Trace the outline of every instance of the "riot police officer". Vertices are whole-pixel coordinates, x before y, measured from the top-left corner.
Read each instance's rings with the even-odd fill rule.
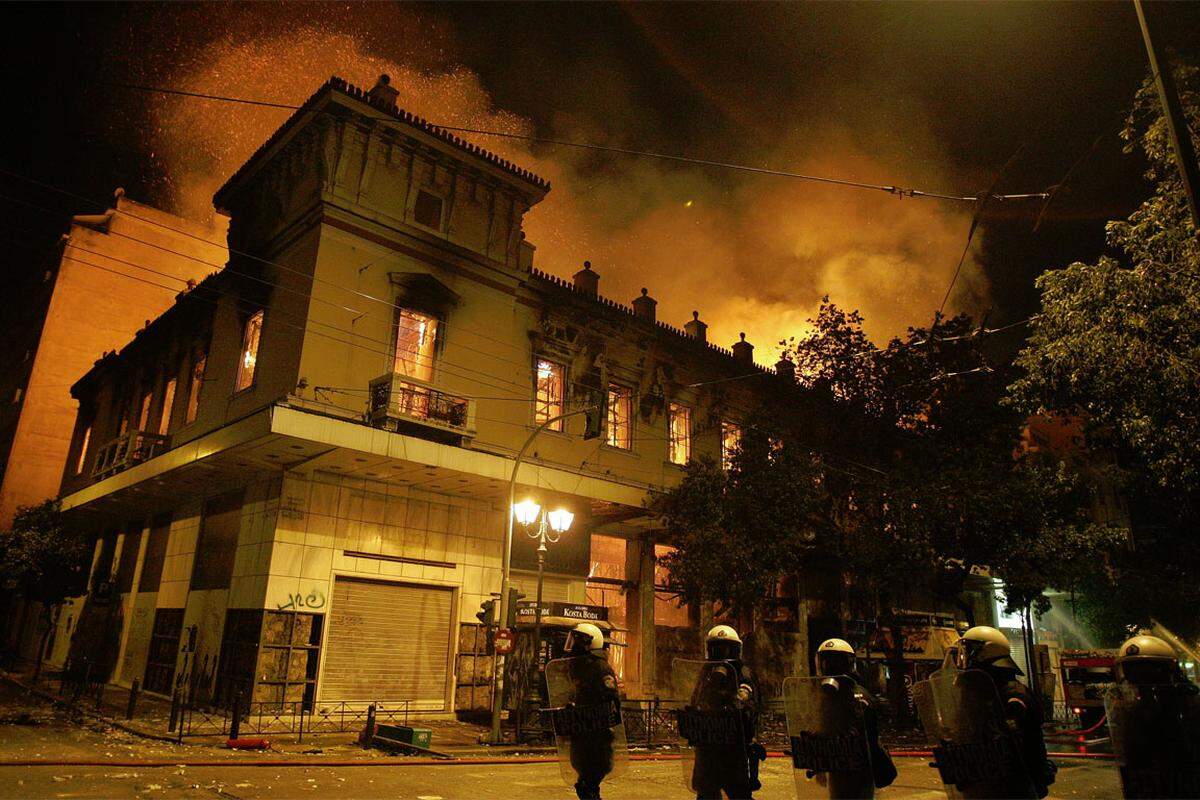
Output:
[[[756,685],[749,671],[742,662],[742,642],[735,629],[727,625],[717,625],[707,633],[705,645],[705,658],[710,665],[695,688],[692,701],[695,706],[711,709],[726,709],[736,714],[741,734],[740,747],[704,745],[697,747],[696,760],[691,782],[699,800],[720,800],[722,792],[731,800],[751,800],[753,792],[762,786],[758,780],[758,763],[765,758],[765,750],[754,741],[758,720],[759,699]]]
[[[971,669],[983,671],[992,679],[1001,703],[1003,718],[1017,742],[1021,755],[1039,798],[1046,797],[1050,785],[1054,782],[1057,768],[1048,758],[1042,729],[1043,717],[1041,709],[1029,688],[1017,680],[1022,671],[1012,658],[1009,642],[1002,632],[990,626],[975,626],[965,631],[958,643],[958,666],[965,670]]]
[[[1200,734],[1200,691],[1182,673],[1175,650],[1161,638],[1143,633],[1126,640],[1119,649],[1115,667],[1117,682],[1106,698],[1106,708],[1125,797],[1133,798],[1151,797],[1168,798],[1200,796],[1200,753],[1197,748],[1197,738]]]
[[[855,696],[862,707],[864,727],[870,752],[872,775],[875,788],[882,788],[890,785],[898,775],[889,753],[881,745],[879,739],[878,717],[870,695],[863,686],[857,671],[856,657],[853,647],[843,639],[831,638],[821,643],[816,654],[816,667],[818,676],[828,676],[828,682],[849,682],[854,690]]]
[[[607,658],[603,633],[598,626],[590,623],[578,623],[568,634],[565,647],[566,665],[570,682],[574,689],[574,702],[576,706],[598,707],[620,701],[616,675]],[[600,800],[600,783],[613,770],[614,736],[610,730],[601,730],[583,736],[577,735],[571,738],[569,750],[570,763],[577,776],[575,790],[580,800]]]

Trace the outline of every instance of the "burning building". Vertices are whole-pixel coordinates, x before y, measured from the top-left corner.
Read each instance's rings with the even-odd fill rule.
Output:
[[[509,480],[522,447],[540,425],[515,476],[520,496],[573,511],[575,521],[546,555],[543,597],[553,615],[600,620],[610,629],[628,693],[646,698],[656,692],[656,639],[664,628],[696,628],[687,611],[656,591],[656,531],[643,506],[648,493],[678,481],[691,457],[722,457],[766,382],[725,380],[768,371],[754,364],[750,342],[714,346],[697,314],[680,329],[657,320],[656,302],[645,289],[627,305],[602,296],[599,273],[586,263],[568,282],[536,269],[521,219],[551,188],[540,177],[398,109],[386,79],[367,92],[334,78],[321,87],[217,192],[214,203],[228,218],[229,265],[195,285],[118,351],[104,355],[71,389],[80,406],[62,477],[62,508],[98,537],[89,600],[109,605],[115,642],[111,679],[165,694],[181,684],[218,705],[240,692],[262,703],[406,702],[429,713],[487,706],[492,655],[478,631],[477,613],[500,589]],[[517,530],[512,554],[513,582],[530,599],[537,589],[534,541]],[[558,417],[604,399],[606,415]]]

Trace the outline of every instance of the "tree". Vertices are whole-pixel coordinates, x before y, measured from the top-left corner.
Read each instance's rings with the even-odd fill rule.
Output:
[[[35,676],[39,672],[47,638],[51,630],[53,607],[68,598],[85,593],[90,558],[92,550],[90,540],[76,530],[65,525],[57,501],[47,501],[39,505],[19,509],[10,528],[0,533],[0,582],[27,601],[39,604],[42,610],[43,631],[38,651]]]
[[[1152,195],[1126,220],[1110,222],[1107,229],[1111,252],[1093,264],[1079,263],[1045,272],[1038,280],[1042,312],[1033,320],[1030,339],[1016,361],[1024,373],[1010,387],[1013,403],[1028,414],[1043,411],[1083,420],[1088,448],[1099,457],[1115,459],[1132,526],[1132,550],[1114,553],[1109,574],[1089,575],[1090,597],[1087,604],[1110,636],[1119,636],[1125,626],[1170,619],[1183,636],[1200,635],[1194,609],[1200,597],[1192,577],[1200,566],[1200,550],[1194,542],[1194,517],[1200,509],[1200,256],[1200,244],[1194,231],[1153,83],[1148,79],[1138,92],[1123,133],[1127,152],[1140,150],[1149,162],[1146,176],[1153,186]],[[1175,69],[1178,86],[1193,139],[1200,123],[1200,71],[1190,66]]]

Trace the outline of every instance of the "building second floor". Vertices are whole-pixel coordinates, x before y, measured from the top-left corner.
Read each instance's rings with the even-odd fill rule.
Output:
[[[670,485],[688,461],[704,454],[718,460],[735,445],[741,423],[762,393],[791,380],[790,363],[773,370],[756,365],[749,341],[722,348],[707,341],[707,327],[697,315],[678,328],[657,319],[656,303],[647,289],[626,304],[603,297],[600,273],[587,263],[566,281],[534,266],[535,247],[524,239],[520,218],[550,188],[537,177],[394,108],[384,92],[366,93],[335,80],[325,86],[217,193],[216,204],[230,215],[229,266],[184,293],[119,352],[106,354],[72,390],[81,405],[62,487],[67,494],[277,404],[462,448],[512,457],[536,429],[544,428],[526,457],[643,486]]]

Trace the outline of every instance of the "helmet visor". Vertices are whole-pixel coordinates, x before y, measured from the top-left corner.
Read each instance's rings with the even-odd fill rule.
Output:
[[[826,676],[843,675],[851,675],[854,671],[855,659],[852,654],[842,652],[833,651],[818,653],[818,668],[820,675]]]
[[[741,643],[727,639],[714,639],[707,642],[707,658],[710,660],[736,660],[740,658],[741,652]]]

